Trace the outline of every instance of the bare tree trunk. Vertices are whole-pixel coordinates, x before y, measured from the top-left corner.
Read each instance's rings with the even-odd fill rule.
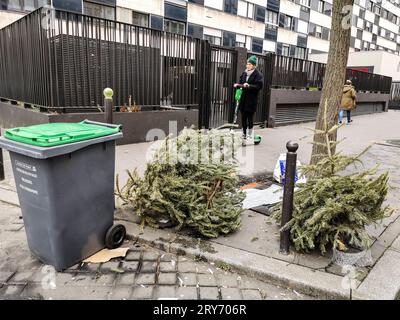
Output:
[[[316,126],[316,130],[324,130],[325,121],[324,118],[325,104],[327,104],[326,116],[328,130],[338,123],[338,112],[341,100],[343,87],[345,80],[347,63],[348,59],[350,43],[351,28],[352,6],[355,0],[334,0],[333,7],[331,31],[330,46],[319,108],[317,117]],[[328,155],[328,151],[326,147],[320,144],[314,144],[310,163],[315,164],[326,155]],[[314,134],[314,142],[325,144],[325,138],[323,134]],[[331,141],[336,141],[337,136],[336,132],[331,135]],[[331,149],[334,154],[335,148]]]

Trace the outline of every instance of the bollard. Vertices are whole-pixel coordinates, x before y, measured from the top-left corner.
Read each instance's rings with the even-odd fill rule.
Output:
[[[109,123],[112,124],[113,122],[113,90],[110,88],[106,88],[103,92],[105,98],[104,98],[105,118],[105,123]]]
[[[298,148],[298,144],[294,142],[290,141],[286,145],[287,150],[288,150],[286,158],[284,189],[283,197],[282,214],[281,227],[287,224],[292,218],[293,205],[293,201],[295,182],[296,166],[297,156],[296,152]],[[286,230],[281,232],[280,237],[280,252],[283,254],[289,254],[290,240],[290,230]]]

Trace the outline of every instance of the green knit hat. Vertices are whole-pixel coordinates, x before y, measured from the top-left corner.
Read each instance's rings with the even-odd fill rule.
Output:
[[[254,56],[249,57],[247,61],[247,62],[252,64],[256,66],[257,64],[257,57],[253,55]]]

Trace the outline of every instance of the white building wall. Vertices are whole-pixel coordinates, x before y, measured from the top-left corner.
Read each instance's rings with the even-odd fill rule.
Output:
[[[308,41],[307,44],[308,48],[315,50],[328,52],[329,50],[329,41],[313,37],[308,37]]]
[[[294,3],[287,0],[281,0],[280,3],[280,12],[298,18],[300,17],[300,6]]]
[[[228,31],[264,39],[265,29],[265,25],[264,23],[233,15],[220,11],[189,3],[188,4],[188,22],[191,23],[202,25],[206,27],[217,29],[222,29]]]
[[[24,14],[13,13],[6,11],[0,11],[0,29],[14,22],[24,16]]]
[[[380,46],[393,50],[396,50],[397,48],[396,43],[392,41],[390,41],[381,37],[377,37],[377,45]]]
[[[117,6],[127,8],[135,11],[147,13],[151,13],[157,15],[163,16],[164,14],[164,0],[153,0],[149,1],[137,0],[117,0],[116,3]]]
[[[277,42],[285,43],[286,44],[297,45],[298,34],[295,32],[281,28],[279,30],[278,28]]]
[[[313,10],[311,10],[310,13],[310,22],[316,24],[330,29],[331,27],[331,17]]]
[[[379,26],[386,29],[391,31],[397,34],[399,31],[399,26],[385,19],[383,19],[381,18],[379,22]]]

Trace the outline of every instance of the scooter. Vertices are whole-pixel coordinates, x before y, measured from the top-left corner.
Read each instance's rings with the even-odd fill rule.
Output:
[[[233,122],[236,127],[238,127],[237,121],[238,119],[239,107],[240,101],[243,91],[243,85],[240,84],[237,86],[238,88],[235,93],[235,102],[236,100],[234,115],[234,120]],[[257,134],[255,134],[254,137],[254,145],[257,145],[261,143],[261,136]],[[242,145],[245,146],[247,145],[246,139],[243,139]]]

